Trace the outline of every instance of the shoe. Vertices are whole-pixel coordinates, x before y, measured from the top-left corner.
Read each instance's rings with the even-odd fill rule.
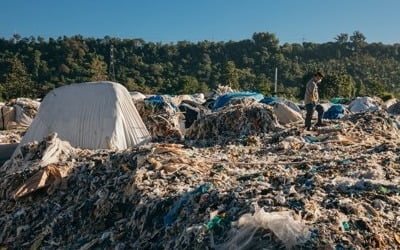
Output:
[[[316,123],[315,126],[318,127],[323,127],[327,125],[324,123]]]

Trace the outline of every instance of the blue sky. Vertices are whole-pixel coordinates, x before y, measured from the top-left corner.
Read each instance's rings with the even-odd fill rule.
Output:
[[[186,40],[195,42],[204,40],[215,41],[237,41],[251,38],[254,32],[267,32],[274,33],[281,43],[302,43],[303,41],[319,43],[334,41],[334,37],[341,33],[346,33],[350,35],[355,31],[361,31],[366,37],[368,42],[381,42],[387,44],[400,43],[400,0],[140,0],[0,0],[0,37],[9,38],[16,32],[24,37],[33,36],[51,37],[56,38],[63,35],[70,36],[79,34],[88,37],[102,38],[107,35],[114,37],[127,38],[141,38],[148,42],[157,42],[168,43]]]

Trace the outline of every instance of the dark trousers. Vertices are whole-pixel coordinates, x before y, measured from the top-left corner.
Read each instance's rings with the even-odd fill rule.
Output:
[[[305,127],[309,129],[311,128],[311,122],[314,111],[315,110],[317,111],[318,115],[317,125],[318,124],[322,124],[322,119],[324,111],[323,107],[321,105],[317,105],[314,103],[310,103],[305,105],[306,110]]]

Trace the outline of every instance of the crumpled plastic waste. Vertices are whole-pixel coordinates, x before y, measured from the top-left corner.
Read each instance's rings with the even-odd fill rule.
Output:
[[[27,248],[38,249],[212,249],[233,247],[251,249],[279,249],[291,247],[298,249],[363,249],[368,248],[395,249],[400,247],[400,150],[400,133],[392,118],[385,110],[347,115],[339,120],[331,120],[326,127],[304,132],[303,126],[292,122],[278,127],[270,107],[253,103],[249,106],[242,103],[222,109],[209,128],[199,132],[200,137],[214,142],[206,146],[199,140],[169,143],[151,143],[119,151],[108,149],[91,150],[75,148],[63,148],[67,143],[57,142],[55,135],[41,141],[21,146],[22,155],[13,159],[12,164],[0,167],[0,248],[13,249]],[[255,117],[264,122],[265,130],[251,125]],[[213,129],[226,132],[221,135],[209,133]],[[308,137],[319,140],[313,143],[307,142]],[[235,133],[228,133],[231,128]]]
[[[217,248],[224,249],[246,249],[250,243],[252,249],[261,247],[254,244],[254,240],[253,238],[257,230],[261,228],[263,229],[272,231],[275,236],[284,244],[287,249],[289,249],[296,245],[305,243],[310,237],[310,232],[307,226],[303,222],[294,220],[288,211],[276,212],[266,212],[261,208],[256,207],[254,214],[245,214],[240,217],[237,223],[238,225],[238,229],[233,229],[232,237],[224,244],[217,246]]]

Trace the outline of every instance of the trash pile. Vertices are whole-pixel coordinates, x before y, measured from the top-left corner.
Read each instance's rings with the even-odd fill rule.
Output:
[[[0,144],[6,144],[15,143],[19,143],[21,140],[22,135],[24,134],[26,130],[24,129],[13,129],[11,130],[0,130]]]
[[[222,144],[230,140],[253,134],[266,133],[276,130],[279,126],[275,116],[271,108],[261,103],[255,102],[251,99],[243,99],[247,101],[234,105],[229,105],[212,113],[208,114],[201,119],[196,120],[186,131],[185,137],[189,140],[194,140],[198,143],[202,142],[208,144],[212,141],[214,143]]]
[[[18,106],[22,109],[24,114],[25,114],[32,119],[34,118],[38,111],[40,104],[38,101],[27,98],[18,98],[14,101],[16,102],[12,102],[13,105],[11,106]]]
[[[179,110],[183,113],[184,117],[184,127],[185,129],[183,131],[185,135],[186,128],[188,128],[192,125],[194,121],[202,119],[208,114],[210,114],[212,111],[201,103],[189,100],[183,100],[179,105]]]
[[[291,123],[278,127],[271,108],[257,102],[250,105],[239,104],[229,106],[194,123],[188,135],[198,139],[232,137],[244,137],[248,143],[216,144],[210,147],[195,147],[184,144],[152,143],[120,151],[73,148],[53,134],[39,142],[33,142],[21,147],[21,155],[0,167],[0,247],[8,249],[24,248],[39,249],[67,248],[76,249],[106,248],[125,249],[279,249],[285,248],[330,249],[368,248],[393,249],[400,248],[400,133],[385,110],[347,115],[343,119],[329,121],[329,126],[306,132],[299,124]]]
[[[184,116],[179,110],[177,106],[166,100],[164,96],[154,96],[141,100],[136,100],[134,103],[144,123],[148,129],[151,135],[154,140],[175,141],[183,140],[184,136],[182,129],[184,121]]]
[[[227,93],[222,95],[217,98],[216,99],[213,105],[213,110],[217,110],[223,107],[233,103],[237,103],[235,102],[248,99],[252,99],[256,101],[260,101],[263,99],[263,95],[259,93],[253,92],[243,91],[245,92],[237,92]]]
[[[15,129],[21,127],[25,128],[29,126],[38,111],[40,104],[40,102],[27,98],[18,98],[8,102],[4,104],[0,104],[0,129],[5,130]]]
[[[355,113],[360,112],[370,112],[375,111],[381,109],[381,102],[383,101],[376,97],[375,98],[371,97],[356,97],[348,106],[348,107],[350,111]]]

